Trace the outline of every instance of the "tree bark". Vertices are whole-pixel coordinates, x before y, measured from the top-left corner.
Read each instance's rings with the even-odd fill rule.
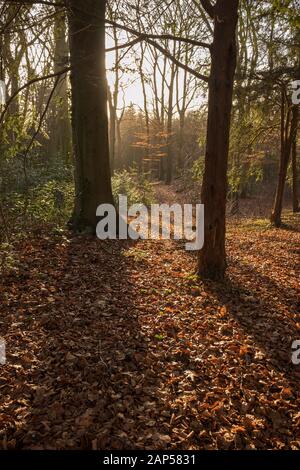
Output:
[[[282,215],[283,202],[285,185],[288,167],[290,159],[293,141],[295,140],[298,122],[298,106],[294,105],[290,110],[290,107],[287,113],[285,125],[281,124],[282,129],[281,146],[280,168],[279,169],[278,180],[274,204],[273,209],[270,220],[275,227],[279,227],[283,224],[281,219]],[[281,119],[284,119],[284,114],[283,114]],[[290,117],[292,114],[292,118]]]
[[[143,160],[141,165],[142,171],[143,174],[145,169],[144,158],[146,158],[147,164],[149,164],[150,154],[150,119],[148,110],[147,97],[146,86],[146,82],[144,73],[143,68],[145,53],[145,49],[141,43],[140,49],[141,51],[141,57],[139,63],[139,73],[141,81],[143,97],[144,110],[146,130],[146,148],[145,157],[143,157]],[[151,172],[152,168],[150,168]]]
[[[116,138],[116,110],[114,106],[114,103],[111,91],[110,90],[108,86],[108,93],[109,115],[109,138],[110,160],[110,164],[112,172],[113,174],[116,168],[115,165],[115,160]]]
[[[68,4],[69,8],[68,15],[69,21],[72,98],[72,123],[75,164],[75,204],[71,224],[75,229],[95,231],[97,222],[96,209],[102,203],[113,203],[110,173],[108,128],[107,103],[107,86],[105,66],[105,22],[106,0],[69,0]]]
[[[65,75],[58,85],[52,100],[52,115],[50,133],[49,154],[54,159],[57,155],[68,162],[71,149],[71,126],[69,114],[68,89],[68,83],[67,78]],[[60,12],[57,6],[54,28],[54,73],[58,73],[67,66],[68,60],[68,49],[67,40],[66,21],[65,14]]]
[[[205,164],[205,168],[202,189],[202,202],[205,208],[204,232],[205,236],[204,247],[199,253],[198,273],[202,278],[221,279],[225,276],[226,266],[225,235],[226,231],[226,209],[227,175],[229,143],[234,77],[236,66],[237,49],[236,42],[236,30],[238,18],[238,0],[218,0],[213,9],[214,13],[214,37],[212,51],[212,60],[209,87],[208,119]]]
[[[173,62],[171,66],[170,77],[169,92],[168,105],[167,128],[167,147],[166,158],[167,162],[166,169],[166,179],[165,181],[168,185],[172,183],[173,173],[173,137],[172,133],[173,129],[173,99],[175,79],[177,71]],[[176,48],[174,44],[173,56],[175,56]]]
[[[113,174],[116,169],[117,165],[117,152],[116,141],[117,115],[118,101],[120,80],[119,59],[119,51],[117,48],[115,51],[115,80],[112,93],[108,89],[109,98],[110,120],[110,143],[109,147],[110,149],[110,162],[112,173]],[[114,44],[116,48],[118,44],[118,38],[117,31],[116,27],[113,27],[113,32]]]
[[[293,143],[292,150],[292,174],[293,182],[292,180],[293,188],[293,212],[296,213],[300,211],[299,203],[298,190],[298,178],[297,157],[297,132]]]

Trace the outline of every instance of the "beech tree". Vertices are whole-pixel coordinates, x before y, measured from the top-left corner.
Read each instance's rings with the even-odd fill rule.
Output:
[[[298,190],[298,178],[297,157],[297,132],[293,143],[292,152],[292,176],[293,180],[292,182],[293,186],[292,191],[293,189],[293,212],[296,213],[300,211],[299,203]]]
[[[275,227],[280,227],[282,223],[281,219],[284,193],[286,178],[292,150],[293,143],[296,138],[298,122],[298,106],[290,104],[285,86],[283,84],[281,92],[282,99],[281,106],[281,146],[280,163],[278,177],[278,181],[273,210],[271,216],[271,223],[273,223]]]
[[[68,11],[72,95],[72,116],[73,144],[75,164],[75,203],[71,224],[75,229],[95,231],[97,221],[96,214],[97,207],[103,203],[113,203],[110,173],[108,128],[107,103],[107,87],[105,65],[105,22],[106,0],[68,0]]]
[[[201,0],[201,4],[209,16],[214,22],[214,40],[213,38],[211,69],[209,81],[209,91],[208,114],[205,166],[201,200],[205,207],[205,218],[204,227],[205,239],[204,246],[199,255],[198,272],[204,278],[216,279],[223,278],[226,270],[226,253],[225,249],[226,215],[227,173],[231,114],[234,78],[237,52],[236,41],[236,30],[238,18],[238,0],[218,0],[214,6],[209,0]]]
[[[67,161],[71,150],[71,131],[68,96],[68,81],[67,76],[63,76],[58,85],[53,96],[51,110],[52,110],[49,146],[50,155],[52,159],[57,155]],[[56,7],[56,15],[53,29],[54,31],[54,50],[53,57],[54,73],[58,73],[68,65],[68,48],[67,39],[66,16],[64,11],[60,11],[58,7]]]

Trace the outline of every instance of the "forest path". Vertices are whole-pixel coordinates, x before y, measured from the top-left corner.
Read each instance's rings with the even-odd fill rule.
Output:
[[[175,191],[173,186],[160,183],[154,185],[154,189],[156,197],[158,203],[164,203],[172,205],[172,204],[177,203],[181,204],[181,205],[185,203],[184,196],[182,193],[176,192]]]
[[[262,221],[248,221],[238,226],[230,225],[228,236],[228,249],[230,264],[227,281],[223,283],[201,282],[194,273],[196,261],[195,255],[185,251],[183,243],[170,241],[101,242],[91,237],[81,237],[44,230],[23,240],[16,248],[16,267],[1,277],[1,306],[0,333],[7,341],[7,364],[0,367],[1,410],[0,419],[0,448],[61,449],[203,449],[300,448],[299,408],[300,404],[300,372],[291,363],[291,342],[300,338],[299,296],[299,220],[292,218],[290,230],[273,230]],[[173,196],[170,189],[163,186],[158,189],[164,198]]]

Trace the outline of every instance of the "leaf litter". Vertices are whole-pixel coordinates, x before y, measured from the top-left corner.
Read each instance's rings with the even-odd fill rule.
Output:
[[[299,293],[299,226],[292,231],[270,229],[264,230],[230,222],[228,237],[229,268],[225,283],[201,282],[195,274],[195,255],[184,251],[183,243],[171,241],[101,242],[90,237],[75,237],[67,232],[51,237],[44,231],[22,240],[15,249],[18,259],[18,268],[2,275],[0,288],[1,302],[0,335],[6,339],[7,363],[0,367],[0,449],[298,449],[300,449],[300,370],[291,363],[291,343],[300,338]]]

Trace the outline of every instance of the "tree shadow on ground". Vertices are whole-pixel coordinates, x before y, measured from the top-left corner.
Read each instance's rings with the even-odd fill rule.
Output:
[[[5,447],[24,449],[112,449],[165,448],[169,442],[160,438],[166,431],[164,420],[160,420],[160,409],[157,391],[160,382],[159,367],[156,359],[149,354],[147,341],[141,329],[134,299],[137,294],[133,289],[138,271],[146,260],[135,260],[125,253],[136,244],[132,242],[103,242],[87,237],[74,237],[69,241],[56,243],[41,237],[37,246],[33,246],[25,257],[28,268],[25,281],[20,280],[20,300],[24,299],[30,310],[11,317],[11,322],[19,322],[18,329],[24,337],[13,344],[14,326],[7,326],[8,355],[5,371],[8,382],[2,391],[6,394],[5,416],[8,422],[5,428]]]
[[[290,344],[295,332],[294,294],[285,286],[279,295],[277,282],[237,260],[231,260],[228,280],[223,283],[199,283],[194,296],[195,279],[189,280],[189,273],[196,262],[196,255],[181,250],[182,242],[101,242],[89,237],[54,238],[41,235],[40,239],[26,240],[22,249],[23,273],[8,279],[4,283],[8,296],[16,299],[14,306],[5,303],[5,317],[7,321],[8,361],[4,371],[3,401],[4,447],[26,449],[172,449],[199,448],[212,449],[245,448],[249,443],[258,448],[276,448],[278,439],[287,449],[294,437],[285,430],[294,429],[291,414],[297,404],[292,396],[282,411],[277,403],[282,389],[289,386],[294,394],[299,393],[299,382],[290,363]],[[245,338],[251,340],[252,350],[241,356],[239,351]],[[259,434],[253,424],[251,416],[256,416],[261,424]],[[253,356],[259,350],[265,351],[260,360]],[[275,298],[277,294],[283,299],[283,305]]]
[[[257,345],[266,352],[274,366],[280,371],[284,373],[288,381],[294,386],[299,388],[298,370],[291,362],[292,351],[291,347],[294,340],[300,339],[299,328],[299,297],[297,289],[282,283],[280,279],[273,278],[260,272],[256,268],[245,262],[239,254],[239,259],[228,255],[229,263],[227,274],[223,282],[218,282],[207,280],[200,281],[200,285],[206,293],[214,298],[220,306],[226,306],[229,313],[241,326],[246,333],[251,336]],[[196,254],[191,252],[184,252],[196,265]],[[183,251],[185,247],[181,242],[176,244]]]

